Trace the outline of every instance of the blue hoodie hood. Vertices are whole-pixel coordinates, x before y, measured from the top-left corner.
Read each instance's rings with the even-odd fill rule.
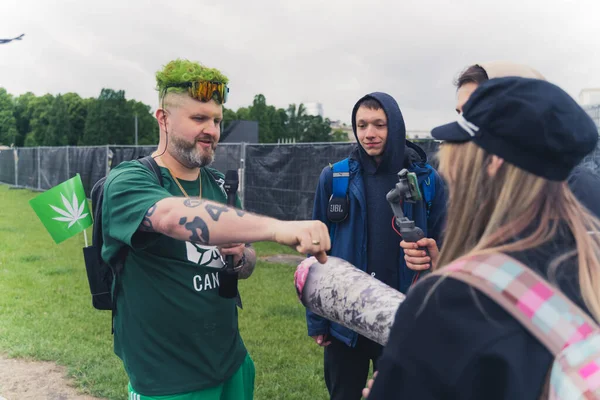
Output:
[[[353,156],[359,160],[365,172],[371,174],[377,173],[390,174],[396,174],[404,167],[404,162],[406,139],[406,133],[404,119],[399,107],[395,99],[387,93],[379,92],[373,92],[363,97],[355,104],[352,114],[352,125],[354,134],[358,144],[358,149],[354,152]],[[376,100],[382,107],[386,115],[388,132],[387,138],[381,163],[377,165],[373,157],[369,156],[358,141],[356,125],[356,115],[360,102],[370,98]]]

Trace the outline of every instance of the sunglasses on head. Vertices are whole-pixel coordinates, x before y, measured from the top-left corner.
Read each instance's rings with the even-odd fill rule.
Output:
[[[227,99],[228,99],[229,89],[225,83],[212,81],[194,81],[192,82],[184,82],[184,83],[168,85],[165,90],[171,87],[187,88],[189,95],[193,98],[203,102],[207,102],[213,99],[222,104],[226,103]]]

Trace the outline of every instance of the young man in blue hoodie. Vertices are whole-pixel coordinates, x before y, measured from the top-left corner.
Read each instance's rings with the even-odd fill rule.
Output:
[[[399,246],[401,238],[392,226],[393,212],[385,196],[398,182],[397,173],[404,168],[416,173],[424,200],[416,203],[403,203],[404,214],[424,231],[426,237],[439,241],[445,215],[446,199],[444,185],[438,174],[427,162],[427,156],[421,148],[406,140],[404,120],[398,105],[394,98],[385,93],[376,92],[365,96],[355,104],[352,115],[353,129],[358,145],[349,158],[324,168],[320,176],[314,203],[313,218],[324,222],[329,229],[332,239],[330,255],[344,259],[390,286],[405,293],[418,277],[418,273],[406,267],[403,250]],[[332,400],[359,400],[367,379],[371,360],[376,370],[376,361],[382,350],[382,346],[340,325],[327,320],[307,310],[308,333],[319,345],[324,347],[324,370],[326,384]]]

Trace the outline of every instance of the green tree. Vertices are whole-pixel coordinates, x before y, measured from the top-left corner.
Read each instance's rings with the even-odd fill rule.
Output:
[[[237,113],[231,109],[230,109],[223,107],[223,113],[222,130],[223,130],[228,127],[231,122],[235,120],[241,119],[242,118],[238,118]]]
[[[67,105],[61,95],[59,93],[54,100],[48,114],[48,125],[44,137],[37,144],[44,146],[64,146],[67,142],[67,138],[72,137],[72,129],[70,120],[67,111]]]
[[[287,127],[289,123],[289,116],[285,109],[280,108],[276,110],[276,114],[275,119],[277,127],[277,136],[275,137],[275,141],[280,138],[290,137]]]
[[[251,107],[242,107],[237,110],[236,115],[238,120],[253,120],[253,118],[251,116]]]
[[[20,147],[24,146],[26,137],[29,133],[31,129],[30,125],[31,119],[31,109],[28,104],[37,97],[32,92],[28,92],[15,98],[15,103],[14,114],[16,122],[17,132],[17,136],[15,142],[15,146]]]
[[[327,142],[331,141],[331,133],[330,120],[327,118],[323,119],[320,115],[316,116],[307,116],[302,117],[301,121],[302,133],[299,142]]]
[[[266,99],[264,95],[260,94],[255,96],[252,106],[250,108],[250,119],[257,121],[259,126],[259,142],[264,143],[273,142],[273,135],[271,131],[271,125],[269,120],[268,111],[268,106],[266,103]]]
[[[249,109],[249,115],[245,119],[257,121],[259,125],[259,142],[264,143],[270,143],[277,142],[277,139],[287,137],[287,130],[286,126],[287,122],[287,113],[282,109],[277,109],[273,106],[268,106],[264,95],[259,94],[255,96],[252,106]],[[240,110],[238,110],[238,117],[240,117]],[[242,115],[246,112],[242,110]]]
[[[288,137],[286,123],[287,125],[288,116],[284,109],[277,109],[273,106],[269,106],[267,113],[270,126],[271,136],[271,142],[276,142],[280,138]]]
[[[331,140],[335,142],[346,142],[350,141],[347,132],[341,129],[337,129],[331,133]]]
[[[306,115],[306,107],[302,104],[297,105],[295,104],[290,104],[287,111],[289,117],[287,125],[287,129],[289,137],[296,139],[297,142],[327,142],[332,141],[331,133],[330,120],[319,116]]]
[[[83,137],[81,141],[82,145],[126,144],[133,144],[133,139],[131,133],[131,127],[134,123],[128,111],[127,102],[125,99],[125,92],[121,90],[117,91],[110,89],[102,88],[99,98],[89,104],[87,117],[85,125]]]
[[[7,145],[14,145],[17,137],[17,129],[16,120],[14,116],[14,102],[12,97],[4,88],[0,88],[0,144]]]
[[[297,140],[295,141],[300,141],[303,133],[302,119],[306,116],[306,110],[303,104],[296,106],[296,104],[289,104],[287,111],[288,118],[287,123],[287,137],[292,138]]]
[[[151,107],[141,102],[133,100],[129,100],[127,103],[127,113],[130,123],[126,125],[126,132],[123,144],[135,144],[135,121],[136,115],[138,122],[138,145],[154,145],[158,143],[159,137],[159,131],[157,122],[155,118],[151,113]]]
[[[88,107],[92,99],[83,99],[76,93],[67,93],[62,96],[62,98],[66,106],[66,114],[68,117],[68,121],[70,128],[68,132],[66,132],[64,145],[77,146],[81,141],[84,133],[86,118],[87,120]]]
[[[28,111],[30,118],[30,130],[27,134],[25,140],[25,146],[36,146],[44,143],[44,137],[48,130],[50,114],[54,100],[54,96],[50,94],[45,94],[47,95],[32,98],[28,104]]]

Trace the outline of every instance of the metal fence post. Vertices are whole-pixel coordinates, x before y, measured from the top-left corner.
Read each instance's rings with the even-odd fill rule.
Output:
[[[246,197],[246,142],[242,142],[242,149],[240,153],[240,167],[241,173],[240,175],[242,179],[241,180],[241,185],[240,185],[242,189],[241,191],[242,197],[240,200],[242,204],[242,208],[246,208],[244,206],[244,201]]]
[[[108,176],[110,170],[109,163],[109,152],[110,150],[108,145],[106,145],[106,171],[105,176]]]
[[[38,180],[38,184],[37,189],[40,190],[41,190],[41,177],[40,158],[40,147],[37,147],[37,164]]]
[[[18,187],[18,152],[16,147],[14,150],[13,148],[13,153],[15,180],[15,186]]]
[[[70,177],[70,165],[69,150],[70,146],[67,145],[66,148],[66,154],[67,172],[67,181]]]

